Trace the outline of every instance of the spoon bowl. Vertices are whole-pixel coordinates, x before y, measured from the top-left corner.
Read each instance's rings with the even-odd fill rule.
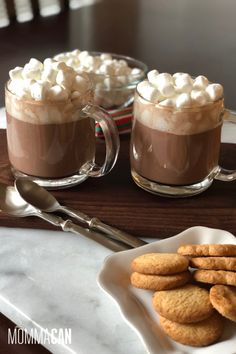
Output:
[[[18,178],[15,182],[15,187],[19,194],[26,202],[42,211],[49,212],[54,212],[60,209],[61,206],[54,196],[45,189],[34,182],[30,180],[23,178]]]
[[[12,216],[20,217],[24,217],[34,215],[36,214],[36,211],[34,207],[33,207],[24,200],[15,189],[14,187],[5,185],[6,184],[0,183],[0,210]]]

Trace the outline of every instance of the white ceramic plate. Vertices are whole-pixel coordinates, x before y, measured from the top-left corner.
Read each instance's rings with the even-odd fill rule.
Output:
[[[152,252],[176,252],[179,245],[186,243],[200,244],[205,243],[232,243],[236,244],[236,238],[230,233],[222,230],[212,229],[204,227],[193,227],[175,236],[134,249],[117,253],[107,257],[101,270],[98,277],[98,283],[102,289],[112,297],[118,305],[123,316],[127,322],[138,334],[143,342],[148,353],[155,354],[184,354],[236,354],[236,323],[226,321],[224,333],[221,339],[218,343],[202,348],[198,348],[181,345],[173,341],[163,333],[159,325],[159,321],[158,316],[152,307],[151,299],[153,292],[148,290],[136,289],[130,285],[130,276],[131,272],[130,265],[132,259],[142,254]]]

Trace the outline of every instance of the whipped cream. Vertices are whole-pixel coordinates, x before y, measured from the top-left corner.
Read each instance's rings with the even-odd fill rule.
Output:
[[[137,90],[143,98],[157,105],[168,107],[185,108],[205,105],[216,101],[223,96],[223,86],[217,83],[209,83],[208,79],[204,76],[200,75],[194,79],[188,73],[176,73],[172,75],[168,73],[160,73],[156,70],[152,70],[147,75],[147,79],[141,82],[137,86]]]
[[[8,88],[12,93],[21,98],[30,99],[37,101],[51,100],[54,101],[61,101],[72,100],[79,97],[91,88],[91,82],[86,74],[77,73],[74,69],[70,67],[63,62],[59,62],[50,58],[45,59],[43,63],[35,58],[31,58],[29,62],[24,65],[24,67],[17,67],[9,71],[10,80]]]

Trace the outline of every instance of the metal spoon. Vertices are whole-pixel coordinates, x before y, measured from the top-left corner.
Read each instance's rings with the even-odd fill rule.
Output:
[[[138,247],[146,244],[146,242],[140,239],[119,230],[104,223],[97,218],[91,218],[87,215],[79,211],[74,210],[70,208],[59,204],[55,197],[45,189],[34,182],[30,180],[23,178],[18,178],[15,182],[15,187],[22,198],[35,207],[43,211],[50,212],[61,211],[83,223],[91,229],[95,230],[100,231],[108,235],[112,238],[119,241],[123,242],[133,247]]]
[[[67,231],[87,237],[109,248],[114,251],[118,251],[127,250],[128,246],[113,240],[102,234],[97,233],[86,229],[80,226],[75,224],[69,219],[65,220],[58,216],[51,214],[46,213],[39,210],[25,201],[19,194],[15,188],[11,186],[8,186],[0,182],[0,211],[4,212],[12,216],[19,217],[36,216],[43,219],[48,222],[55,226],[60,227],[63,231]]]

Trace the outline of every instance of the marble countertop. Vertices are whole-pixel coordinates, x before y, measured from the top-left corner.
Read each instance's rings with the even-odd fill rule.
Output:
[[[55,354],[65,354],[69,353],[84,354],[108,354],[112,353],[117,354],[131,353],[142,354],[146,352],[142,343],[137,334],[126,324],[113,300],[102,291],[97,284],[96,278],[106,256],[113,252],[89,239],[68,233],[64,233],[60,231],[53,231],[22,229],[0,228],[0,311],[18,325],[24,328],[31,334],[33,328],[39,331],[45,329],[49,331],[56,328],[71,329],[71,343],[64,345],[60,343],[44,343],[45,347]]]

